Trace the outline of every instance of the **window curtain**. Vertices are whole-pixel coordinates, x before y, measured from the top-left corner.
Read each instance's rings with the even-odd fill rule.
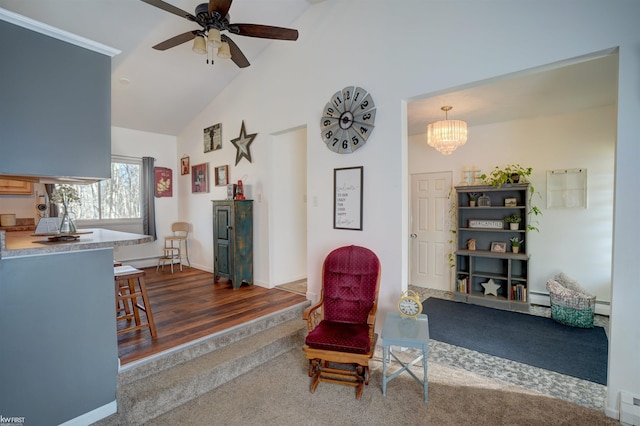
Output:
[[[142,199],[143,234],[152,236],[154,241],[157,240],[155,217],[155,203],[154,158],[150,157],[142,157]]]
[[[57,204],[53,203],[49,203],[49,211],[48,213],[49,217],[57,217],[59,213]],[[45,184],[45,190],[47,194],[47,199],[50,200],[55,189],[55,184]]]

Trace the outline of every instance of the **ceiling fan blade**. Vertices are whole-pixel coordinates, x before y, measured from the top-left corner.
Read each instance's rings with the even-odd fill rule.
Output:
[[[196,20],[195,16],[183,10],[161,0],[141,0],[144,2],[151,5],[189,20],[195,22]]]
[[[284,40],[297,40],[298,36],[298,31],[294,29],[263,25],[255,24],[230,24],[230,31],[236,34],[246,36],[261,38]]]
[[[232,0],[209,0],[209,13],[212,14],[212,12],[218,12],[221,18],[226,17],[231,6]]]
[[[199,31],[190,31],[185,33],[175,36],[156,45],[152,47],[154,49],[163,51],[173,47],[177,46],[193,39],[198,32]]]
[[[229,44],[231,55],[231,60],[240,68],[244,68],[249,66],[250,64],[249,62],[240,49],[229,37],[223,34],[221,36],[221,40],[226,42]]]

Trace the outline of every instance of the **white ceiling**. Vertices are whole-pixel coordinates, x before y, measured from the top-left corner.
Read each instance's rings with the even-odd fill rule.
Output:
[[[618,60],[617,54],[603,54],[599,56],[572,60],[518,73],[468,85],[464,88],[452,89],[443,93],[420,96],[408,103],[408,135],[424,134],[428,123],[444,119],[445,113],[441,110],[441,106],[454,106],[448,114],[450,119],[462,119],[470,126],[564,113],[615,104],[617,100]]]
[[[232,61],[216,60],[214,65],[206,65],[206,56],[193,53],[189,42],[165,51],[153,50],[152,46],[181,33],[200,28],[197,24],[138,0],[0,0],[0,7],[35,20],[106,45],[121,51],[112,61],[112,124],[115,126],[171,135],[176,135],[215,98],[220,91],[242,71]],[[232,23],[250,23],[288,27],[310,6],[309,0],[234,0],[229,13]],[[233,40],[251,63],[271,43],[297,43],[293,41],[275,41],[232,35]],[[166,2],[193,14],[197,5],[208,0],[166,0]],[[127,79],[129,84],[122,84],[121,79]]]
[[[112,62],[112,125],[162,134],[176,135],[186,127],[193,117],[200,113],[241,70],[230,61],[216,60],[215,66],[207,65],[204,57],[191,52],[191,42],[162,52],[154,50],[152,46],[173,36],[197,28],[196,24],[137,0],[0,0],[0,7],[122,51]],[[453,89],[443,93],[416,96],[408,105],[408,135],[424,134],[427,123],[445,118],[441,106],[453,105],[449,118],[466,120],[470,126],[559,113],[613,104],[617,98],[617,56],[609,55],[595,59],[579,61],[570,65],[562,64]],[[289,27],[312,4],[323,0],[235,0],[230,9],[231,21]],[[271,43],[297,43],[293,41],[273,41],[241,36],[231,36],[251,63]],[[164,0],[192,14],[202,0]],[[305,29],[297,28],[302,38]]]

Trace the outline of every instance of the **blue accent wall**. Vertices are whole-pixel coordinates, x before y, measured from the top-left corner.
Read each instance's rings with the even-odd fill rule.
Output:
[[[111,137],[111,97],[110,88],[111,58],[102,54],[0,20],[0,173],[5,174],[51,176],[69,176],[105,179],[110,177]]]
[[[2,339],[0,346],[0,413],[6,417],[16,416],[25,417],[25,425],[58,425],[113,402],[116,398],[117,372],[117,340],[114,310],[115,303],[112,260],[114,251],[110,249],[80,251],[0,260],[0,335]]]

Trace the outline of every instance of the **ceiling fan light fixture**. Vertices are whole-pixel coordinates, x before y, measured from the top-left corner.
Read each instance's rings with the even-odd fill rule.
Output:
[[[217,55],[219,58],[226,59],[231,59],[231,55],[229,43],[225,42],[222,42],[220,47],[218,49]]]
[[[206,42],[204,37],[200,35],[196,35],[194,39],[194,45],[193,43],[192,51],[199,54],[205,54],[207,53]]]
[[[219,48],[221,45],[221,35],[219,30],[215,28],[211,28],[208,30],[207,41],[210,47],[215,48]]]
[[[438,151],[444,155],[449,155],[459,147],[466,143],[468,134],[466,122],[461,120],[448,120],[448,112],[453,108],[450,106],[444,106],[441,108],[445,113],[445,120],[443,120],[428,124],[427,131],[427,143]]]

